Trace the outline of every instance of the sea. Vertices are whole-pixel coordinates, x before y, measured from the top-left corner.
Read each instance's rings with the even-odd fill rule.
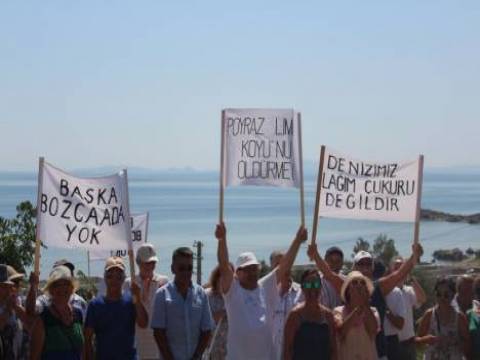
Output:
[[[129,171],[129,188],[131,213],[149,212],[149,225],[147,241],[155,245],[159,259],[157,272],[170,276],[171,255],[174,249],[181,246],[193,247],[196,242],[202,242],[202,282],[207,281],[210,273],[217,263],[216,256],[217,241],[214,236],[215,225],[218,221],[219,197],[218,173],[189,170],[173,171]],[[230,259],[234,262],[238,254],[245,251],[253,251],[259,259],[268,261],[271,251],[287,249],[300,224],[300,198],[298,189],[244,186],[225,189],[224,204],[224,218],[227,228]],[[353,246],[359,237],[372,242],[381,233],[392,239],[401,255],[409,256],[414,230],[412,223],[401,223],[319,218],[317,242],[321,254],[330,246],[336,245],[343,250],[346,258],[351,258]],[[460,214],[480,213],[480,172],[433,171],[424,173],[422,208]],[[480,225],[427,221],[421,221],[420,240],[424,248],[425,254],[422,260],[430,261],[434,250],[457,248],[480,248]],[[10,218],[15,216],[17,203],[27,200],[36,202],[37,181],[34,173],[5,172],[0,174],[0,217]],[[89,261],[86,250],[75,251],[54,248],[42,249],[41,278],[46,278],[54,262],[61,258],[70,259],[80,270],[93,276],[101,276],[103,272],[103,261]],[[306,224],[310,233],[312,228],[316,183],[316,177],[313,172],[305,175],[305,192]],[[308,262],[305,245],[300,248],[296,263],[303,264]]]

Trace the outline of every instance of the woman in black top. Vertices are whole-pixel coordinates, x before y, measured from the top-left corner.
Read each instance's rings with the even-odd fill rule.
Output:
[[[333,313],[328,309],[319,303],[319,299],[322,283],[319,275],[315,269],[307,270],[302,274],[301,285],[305,301],[301,303],[291,311],[286,321],[284,338],[284,360],[293,360],[297,359],[306,360],[313,359],[318,360],[329,359],[336,359],[336,344]]]

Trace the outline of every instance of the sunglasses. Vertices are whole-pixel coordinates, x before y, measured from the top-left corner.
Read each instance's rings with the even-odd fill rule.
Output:
[[[106,275],[105,273],[105,278],[108,279],[121,279],[125,278],[125,275],[122,273],[107,273]]]
[[[182,272],[192,272],[193,270],[193,265],[178,265],[177,267],[177,271]]]
[[[450,291],[437,291],[436,294],[437,297],[440,298],[448,299],[452,297],[453,297],[453,293]]]
[[[355,279],[351,281],[351,285],[356,286],[366,286],[366,284],[365,280],[357,279]]]
[[[316,280],[318,281],[304,282],[302,284],[302,288],[305,289],[320,289],[321,287],[321,281]]]

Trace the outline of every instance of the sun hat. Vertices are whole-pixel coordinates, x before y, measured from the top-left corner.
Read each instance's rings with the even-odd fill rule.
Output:
[[[370,295],[372,294],[374,289],[372,281],[365,276],[360,272],[358,271],[353,271],[348,274],[348,275],[344,281],[341,290],[341,298],[344,303],[346,303],[346,296],[345,298],[346,291],[350,285],[353,280],[355,280],[360,279],[365,281],[367,288],[368,291]]]
[[[3,264],[0,264],[0,284],[13,285],[14,285],[13,281],[9,278],[8,269],[7,265]]]
[[[244,252],[239,255],[236,261],[236,267],[237,269],[246,267],[250,265],[260,265],[255,255],[251,252]]]
[[[140,246],[137,251],[136,256],[136,262],[138,266],[141,263],[158,262],[158,257],[156,256],[156,252],[154,247],[152,244],[146,243]]]
[[[49,292],[50,287],[56,282],[61,280],[65,280],[70,281],[75,291],[77,286],[76,282],[73,277],[71,273],[71,269],[64,265],[60,265],[53,268],[49,275],[49,277],[43,289],[44,292]]]
[[[23,279],[25,276],[25,275],[16,271],[12,266],[8,265],[7,264],[7,269],[8,277],[10,281],[14,281]]]
[[[57,267],[58,266],[65,266],[71,270],[72,274],[74,274],[75,267],[73,263],[66,259],[60,259],[54,263],[53,268]]]

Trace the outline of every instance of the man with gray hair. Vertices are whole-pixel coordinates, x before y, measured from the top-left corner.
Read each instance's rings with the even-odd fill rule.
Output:
[[[135,282],[140,285],[141,298],[150,319],[153,312],[151,310],[156,291],[168,282],[168,277],[155,273],[155,268],[158,262],[158,258],[154,246],[150,243],[144,243],[137,249],[135,258],[139,272],[135,277]],[[151,360],[159,358],[159,352],[154,338],[151,329],[136,326],[136,340],[139,360]],[[131,278],[127,278],[123,288],[124,292],[129,293],[131,285]]]
[[[272,329],[273,343],[276,354],[275,357],[277,360],[281,360],[283,349],[284,330],[287,317],[290,311],[294,307],[301,301],[302,295],[301,286],[292,279],[290,270],[287,272],[282,272],[282,276],[277,275],[277,291],[270,291],[270,300],[272,307]],[[284,257],[284,253],[280,251],[273,251],[270,256],[271,272],[264,278],[272,277],[275,270],[281,263],[281,262]]]
[[[473,301],[473,287],[474,279],[470,274],[465,274],[458,277],[456,281],[456,294],[452,302],[452,306],[458,311],[464,314],[466,314],[468,310],[472,309]]]

